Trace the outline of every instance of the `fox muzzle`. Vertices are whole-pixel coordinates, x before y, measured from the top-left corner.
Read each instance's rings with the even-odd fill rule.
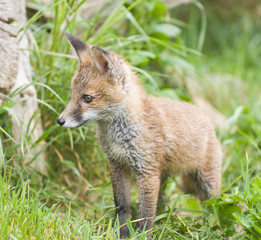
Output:
[[[65,121],[62,117],[60,117],[57,119],[57,123],[62,126],[64,125]]]

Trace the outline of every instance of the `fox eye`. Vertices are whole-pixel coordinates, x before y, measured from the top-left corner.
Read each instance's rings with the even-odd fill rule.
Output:
[[[92,95],[87,94],[86,93],[83,97],[85,101],[85,102],[89,103],[95,98],[91,96]]]

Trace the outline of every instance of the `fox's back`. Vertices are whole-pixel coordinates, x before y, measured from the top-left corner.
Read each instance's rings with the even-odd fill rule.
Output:
[[[183,101],[164,99],[166,98],[159,98],[148,96],[146,100],[146,119],[147,124],[152,124],[156,127],[147,127],[151,130],[146,134],[155,134],[161,138],[162,138],[162,145],[156,147],[160,148],[164,156],[164,165],[177,171],[188,170],[192,167],[199,166],[203,164],[207,164],[208,159],[207,154],[213,154],[220,155],[220,159],[222,158],[221,147],[215,133],[215,131],[208,117],[197,107],[189,103]]]

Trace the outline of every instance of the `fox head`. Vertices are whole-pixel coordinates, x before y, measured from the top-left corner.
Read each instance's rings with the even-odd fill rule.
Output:
[[[69,42],[75,50],[79,59],[80,65],[71,82],[71,98],[68,104],[57,120],[58,124],[62,126],[71,128],[78,127],[85,123],[96,121],[109,119],[119,105],[123,100],[127,92],[126,87],[126,81],[129,74],[128,64],[119,56],[112,52],[108,52],[98,47],[89,45],[76,38],[71,35],[66,33],[66,36]]]

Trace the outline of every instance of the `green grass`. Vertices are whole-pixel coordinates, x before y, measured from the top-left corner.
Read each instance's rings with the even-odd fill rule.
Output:
[[[24,28],[31,31],[34,39],[31,54],[31,62],[33,73],[33,84],[37,89],[44,133],[36,142],[32,143],[29,130],[24,134],[20,143],[13,140],[9,115],[16,116],[11,107],[24,99],[16,100],[15,95],[22,91],[22,88],[10,95],[0,107],[0,154],[1,166],[0,189],[0,239],[119,239],[119,228],[117,221],[113,223],[114,213],[113,197],[106,158],[99,148],[95,134],[95,124],[86,125],[78,129],[65,129],[57,126],[56,119],[70,98],[70,81],[78,64],[70,51],[70,47],[64,36],[64,31],[77,35],[85,41],[120,53],[135,67],[146,89],[150,94],[191,101],[191,97],[183,80],[187,76],[196,78],[200,84],[203,96],[222,113],[228,118],[225,131],[221,130],[218,134],[224,148],[222,197],[207,201],[202,207],[193,196],[184,196],[171,178],[168,183],[165,190],[168,201],[168,210],[158,213],[155,224],[154,239],[227,239],[228,235],[235,239],[259,239],[261,235],[260,227],[261,181],[260,146],[261,132],[260,123],[261,63],[261,24],[245,11],[240,17],[240,21],[216,18],[218,11],[213,3],[198,3],[170,10],[159,1],[126,1],[119,4],[109,16],[104,15],[108,6],[104,6],[97,14],[87,21],[81,18],[79,11],[84,8],[84,1],[76,1],[54,0],[47,6],[43,6],[36,0],[29,4],[31,16]],[[31,168],[29,163],[36,162],[40,151],[46,152],[48,176]],[[136,232],[135,223],[128,220],[127,224],[131,234],[130,239],[145,239],[147,233],[143,231],[140,235]],[[137,211],[137,195],[135,187],[132,191],[133,216]],[[228,74],[232,76],[231,82],[223,80],[222,74]],[[221,76],[221,82],[210,80],[214,74]],[[43,139],[46,143],[41,149],[37,148]],[[47,11],[51,19],[42,18]],[[31,160],[24,165],[25,156]],[[182,76],[177,76],[177,72],[182,72]]]

